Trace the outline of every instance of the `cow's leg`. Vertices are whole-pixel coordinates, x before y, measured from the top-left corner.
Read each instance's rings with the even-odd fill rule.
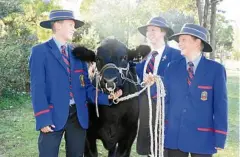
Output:
[[[117,146],[115,145],[113,148],[108,151],[108,157],[115,157],[116,155]]]
[[[96,139],[93,135],[92,137],[91,134],[87,133],[86,143],[85,144],[85,148],[84,157],[98,157],[98,153],[97,148]]]
[[[137,132],[137,126],[132,127],[130,130],[129,128],[127,132],[126,130],[127,133],[121,141],[119,141],[117,149],[116,156],[114,157],[130,157],[130,156],[132,145],[135,139]]]

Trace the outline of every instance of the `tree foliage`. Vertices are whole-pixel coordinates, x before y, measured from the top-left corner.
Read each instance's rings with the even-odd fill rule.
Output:
[[[196,0],[162,0],[160,1],[150,0],[88,0],[83,0],[79,9],[85,22],[84,26],[77,30],[73,41],[74,43],[83,45],[93,50],[96,48],[101,40],[109,36],[113,36],[129,46],[130,49],[145,41],[143,36],[139,33],[137,28],[145,24],[154,16],[160,15],[166,18],[166,19],[175,32],[179,32],[184,23],[197,23],[199,18],[197,9]],[[34,44],[43,42],[51,37],[51,30],[42,29],[39,25],[40,21],[48,19],[49,12],[54,9],[58,9],[62,8],[58,4],[59,0],[0,0],[0,56],[0,94],[3,89],[8,89],[16,91],[27,91],[29,88],[29,83],[28,60],[31,48]],[[232,34],[233,32],[229,22],[221,16],[217,15],[216,32],[216,39],[217,49],[219,44],[226,50],[231,49],[233,37]]]
[[[224,46],[224,49],[227,50],[231,50],[232,48],[233,41],[234,39],[234,35],[233,37],[234,33],[233,28],[229,21],[223,16],[222,15],[218,15],[217,17],[216,30],[216,41],[217,47],[221,45],[222,46]]]
[[[39,42],[39,38],[42,36],[38,34],[43,34],[39,28],[39,21],[45,17],[44,12],[49,11],[54,8],[53,2],[47,5],[41,1],[35,0],[32,1],[28,0],[23,1],[19,0],[15,0],[15,1],[11,3],[12,7],[8,8],[4,8],[2,16],[1,23],[1,29],[0,38],[1,42],[0,47],[0,56],[1,54],[0,65],[1,68],[0,73],[0,95],[3,89],[7,89],[15,91],[28,91],[29,89],[28,59],[30,52],[31,47],[35,44]],[[3,0],[4,6],[1,5],[2,8],[8,6],[9,0]]]

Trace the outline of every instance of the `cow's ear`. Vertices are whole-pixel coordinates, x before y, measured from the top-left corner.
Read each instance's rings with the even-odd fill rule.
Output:
[[[139,60],[139,58],[144,58],[146,56],[151,52],[151,48],[149,46],[145,45],[138,45],[140,46],[136,47],[137,48],[133,50],[129,50],[128,55],[128,59],[131,60],[135,60],[133,59]]]
[[[151,51],[151,48],[147,45],[140,45],[136,48],[136,52],[137,50],[138,52],[142,58],[146,57]]]
[[[95,62],[96,60],[96,55],[93,51],[86,48],[82,46],[76,46],[72,51],[73,54],[76,58],[81,60],[82,61],[91,62]]]

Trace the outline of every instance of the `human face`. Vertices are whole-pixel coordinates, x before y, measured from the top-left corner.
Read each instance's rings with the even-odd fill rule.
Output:
[[[64,20],[62,21],[56,22],[55,28],[56,30],[56,35],[62,39],[62,40],[67,41],[72,40],[73,36],[74,33],[76,29],[75,28],[75,22],[72,20]]]
[[[195,54],[192,53],[197,53],[201,51],[200,49],[201,41],[200,39],[197,39],[190,35],[180,35],[179,38],[179,47],[181,50],[181,54],[185,56],[189,57]]]
[[[161,27],[153,26],[148,26],[147,29],[146,34],[147,40],[149,44],[154,46],[159,44],[160,43],[164,42],[164,37],[166,34],[167,33],[160,28]]]

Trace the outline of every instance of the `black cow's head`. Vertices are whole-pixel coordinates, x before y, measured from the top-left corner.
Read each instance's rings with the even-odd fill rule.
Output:
[[[103,41],[102,41],[100,45],[97,49],[96,56],[95,53],[83,47],[77,47],[73,50],[73,54],[78,58],[84,61],[87,61],[96,62],[97,71],[99,72],[100,76],[100,87],[103,89],[107,90],[109,92],[116,90],[122,87],[128,74],[130,66],[134,59],[139,59],[139,57],[143,57],[149,53],[151,49],[147,46],[142,45],[138,47],[134,50],[130,50],[121,42],[115,39],[108,39],[108,38]]]

